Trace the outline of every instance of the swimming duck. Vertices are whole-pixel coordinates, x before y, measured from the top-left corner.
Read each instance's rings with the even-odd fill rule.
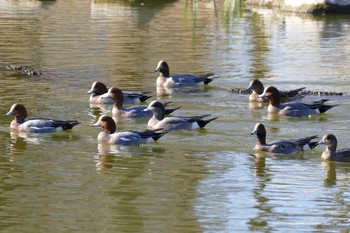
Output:
[[[324,103],[328,101],[328,99],[323,99],[313,102],[309,104],[300,102],[288,102],[281,105],[281,98],[278,89],[272,86],[267,86],[264,91],[259,97],[263,98],[267,98],[269,101],[268,112],[272,113],[276,113],[281,115],[301,117],[310,115],[323,113],[338,105],[325,105]]]
[[[102,82],[95,81],[92,85],[91,89],[87,92],[87,94],[91,94],[89,99],[90,103],[95,104],[113,104],[114,102],[113,98],[108,98],[107,94],[108,90],[105,84],[101,83]],[[152,97],[153,96],[147,95],[149,92],[126,91],[124,91],[126,90],[123,91],[124,97],[124,104],[132,104],[136,103],[143,102]]]
[[[268,100],[263,98],[259,98],[259,94],[260,96],[264,91],[264,87],[261,81],[255,79],[250,82],[249,87],[245,90],[251,91],[253,91],[252,92],[249,97],[249,101],[252,102],[268,102]],[[296,89],[285,91],[279,91],[281,100],[281,102],[287,102],[300,100],[305,97],[307,93],[302,93],[301,91],[305,89],[307,87],[302,87]]]
[[[189,116],[181,116],[165,117],[165,107],[160,101],[156,100],[152,101],[144,111],[151,111],[153,114],[152,118],[148,122],[148,127],[154,129],[163,129],[168,131],[175,130],[187,130],[199,128],[203,128],[210,122],[218,118],[202,119],[211,115]]]
[[[337,147],[337,139],[335,135],[331,134],[327,134],[322,138],[323,139],[317,143],[326,145],[326,150],[322,153],[321,158],[325,160],[335,161],[342,162],[350,162],[350,149],[343,149],[336,151]]]
[[[99,126],[103,128],[103,131],[99,133],[97,138],[99,141],[106,142],[110,144],[115,144],[127,146],[138,144],[144,144],[156,141],[167,132],[166,131],[152,130],[146,130],[142,131],[138,130],[125,130],[116,132],[116,124],[114,120],[110,117],[106,115],[101,115],[96,123],[91,126],[95,127]]]
[[[132,106],[127,108],[123,107],[124,99],[123,91],[116,87],[111,87],[108,91],[108,97],[113,99],[114,101],[113,109],[112,111],[113,115],[118,116],[130,118],[148,118],[152,117],[152,112],[146,111],[142,111],[148,107],[146,106]],[[167,115],[171,113],[180,108],[179,106],[178,108],[168,109],[166,109],[166,115]]]
[[[257,135],[257,142],[255,146],[255,149],[260,151],[264,151],[272,153],[283,154],[292,154],[309,149],[312,149],[318,145],[318,143],[316,142],[309,142],[313,139],[317,137],[317,135],[315,135],[298,139],[285,140],[281,140],[275,141],[268,143],[266,143],[266,131],[265,126],[261,123],[257,123],[254,129],[251,133],[251,135]]]
[[[26,120],[25,118],[28,116],[26,108],[21,104],[15,103],[17,104],[13,104],[9,112],[4,115],[7,116],[13,115],[16,118],[11,122],[10,127],[11,129],[16,130],[22,132],[40,133],[45,132],[52,132],[58,130],[63,130],[72,129],[76,125],[80,124],[80,122],[76,121],[57,120],[48,118],[34,118]]]
[[[157,79],[156,84],[157,86],[170,87],[178,88],[179,87],[190,86],[205,85],[210,83],[214,78],[214,74],[211,73],[207,74],[200,75],[188,74],[175,74],[171,76],[170,76],[168,63],[162,60],[160,61],[159,61],[155,70],[155,72],[159,72],[160,73]]]

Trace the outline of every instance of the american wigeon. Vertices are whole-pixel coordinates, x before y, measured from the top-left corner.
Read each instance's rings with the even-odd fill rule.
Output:
[[[317,143],[320,144],[324,144],[326,147],[325,151],[322,153],[321,158],[325,160],[335,161],[342,162],[350,162],[350,149],[342,149],[337,151],[337,139],[335,135],[331,134],[327,134],[322,138],[323,139]]]
[[[93,104],[113,104],[114,100],[111,98],[109,98],[107,93],[108,91],[107,87],[104,83],[96,81],[92,84],[92,85],[91,89],[87,92],[87,94],[91,94],[89,98],[89,102]],[[152,97],[153,96],[149,95],[148,96],[149,92],[128,91],[123,90],[124,100],[124,104],[132,104],[136,103],[143,102]]]
[[[310,149],[312,149],[318,145],[318,142],[311,142],[311,140],[317,137],[317,135],[296,139],[274,141],[269,143],[266,142],[266,131],[265,126],[261,123],[257,123],[254,129],[251,133],[251,135],[256,135],[257,137],[257,142],[255,146],[256,150],[279,154],[293,154],[302,151]]]
[[[154,129],[163,129],[168,131],[177,130],[188,130],[192,129],[203,128],[210,122],[218,118],[202,119],[211,115],[191,116],[177,116],[165,117],[165,107],[160,101],[156,100],[152,101],[144,111],[151,111],[153,114],[152,118],[148,122],[148,127]]]
[[[281,105],[281,98],[278,89],[272,86],[267,86],[264,91],[259,97],[263,98],[267,98],[269,101],[268,112],[272,113],[276,113],[281,115],[301,117],[310,115],[323,113],[338,105],[329,105],[323,104],[329,100],[327,99],[323,99],[313,102],[309,104],[300,102],[288,102]]]
[[[167,133],[166,131],[154,130],[146,130],[142,131],[138,130],[125,130],[116,132],[116,124],[114,120],[110,117],[106,115],[101,115],[98,121],[92,126],[96,127],[99,126],[103,128],[103,131],[99,133],[97,139],[100,141],[105,142],[111,144],[115,144],[127,146],[138,144],[145,144],[156,141],[162,136]]]
[[[249,101],[252,102],[268,102],[268,100],[264,98],[260,98],[259,95],[261,95],[264,91],[264,87],[261,81],[256,79],[253,80],[252,79],[247,89],[248,91],[252,91],[252,92],[249,96]],[[292,89],[294,90],[283,91],[279,90],[281,101],[282,102],[286,102],[297,101],[302,99],[306,96],[307,92],[301,92],[307,87],[300,87],[302,88]]]
[[[26,108],[21,104],[15,103],[17,104],[13,104],[9,112],[4,115],[7,116],[13,115],[16,118],[11,122],[10,127],[11,129],[16,130],[22,132],[35,133],[52,132],[58,130],[64,130],[71,129],[77,125],[81,123],[77,121],[57,120],[49,118],[34,118],[26,120],[27,115],[28,116]]]
[[[123,107],[124,99],[123,91],[116,87],[111,87],[108,91],[108,97],[113,99],[114,103],[112,111],[113,115],[118,116],[129,118],[148,118],[152,117],[152,112],[146,111],[142,111],[148,107],[146,106],[139,106]],[[181,107],[177,107],[177,108],[166,109],[166,113],[167,115],[171,113],[180,108]]]
[[[211,73],[207,74],[200,75],[190,74],[178,74],[170,75],[169,67],[166,61],[160,60],[162,61],[159,61],[155,70],[155,72],[159,71],[159,75],[157,79],[156,84],[158,86],[169,87],[173,87],[175,88],[187,86],[205,85],[210,83],[214,78],[214,74]]]

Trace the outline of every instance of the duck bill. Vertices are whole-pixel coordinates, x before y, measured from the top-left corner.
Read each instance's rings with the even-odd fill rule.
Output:
[[[259,98],[266,100],[267,100],[267,98],[264,93],[260,95],[258,95],[258,99]]]
[[[13,115],[13,112],[11,110],[4,115],[5,116],[9,116]]]
[[[142,112],[150,112],[151,111],[148,107],[144,109],[143,108]]]
[[[251,91],[252,90],[252,86],[251,85],[247,87],[246,90],[247,91]]]
[[[100,127],[99,122],[95,122],[97,123],[92,124],[92,127]]]
[[[255,130],[251,132],[250,135],[256,135],[257,134],[257,130]]]
[[[324,142],[322,139],[321,141],[317,142],[317,145],[321,145],[325,143]]]

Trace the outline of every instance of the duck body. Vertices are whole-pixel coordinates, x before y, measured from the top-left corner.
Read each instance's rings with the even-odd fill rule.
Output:
[[[87,92],[87,94],[91,94],[89,98],[89,102],[93,104],[113,104],[115,99],[108,97],[108,90],[106,85],[100,82],[96,81],[92,84],[92,85],[91,89]],[[151,95],[148,95],[148,92],[128,91],[123,91],[124,99],[124,104],[133,104],[143,102],[152,97]]]
[[[189,74],[175,74],[170,76],[169,66],[168,66],[167,62],[163,61],[159,61],[155,70],[155,72],[159,71],[159,75],[157,79],[156,84],[158,87],[161,86],[166,87],[177,88],[189,86],[196,86],[209,84],[214,78],[214,74],[211,73],[199,75]]]
[[[140,131],[142,130],[125,130],[116,132],[116,125],[114,121],[111,117],[105,115],[101,115],[99,119],[93,126],[99,126],[103,128],[103,131],[99,133],[97,139],[100,141],[105,142],[110,144],[114,144],[126,146],[136,145],[141,144],[145,144],[157,141],[158,139],[166,133],[166,131],[148,130]]]
[[[111,87],[108,91],[108,97],[113,99],[114,101],[112,112],[113,115],[122,117],[131,118],[147,118],[152,117],[152,113],[151,112],[143,111],[148,107],[146,106],[139,106],[123,107],[124,100],[124,96],[122,91],[118,88],[114,87]],[[167,115],[173,112],[179,108],[169,108],[171,109],[166,109],[166,113]]]
[[[337,139],[335,135],[331,134],[327,134],[322,138],[323,139],[317,143],[326,145],[326,148],[324,152],[322,153],[321,158],[325,160],[335,161],[342,162],[350,162],[350,149],[348,148],[341,149],[337,151]]]
[[[268,108],[268,112],[272,113],[276,113],[282,115],[299,117],[317,114],[323,113],[338,105],[329,105],[323,104],[328,101],[328,99],[324,99],[312,102],[313,103],[293,102],[288,102],[281,105],[281,100],[279,92],[277,88],[271,86],[267,86],[264,91],[263,94],[259,95],[259,97],[268,99],[269,103]]]
[[[318,136],[316,135],[310,136],[297,139],[283,140],[285,139],[270,142],[266,144],[266,131],[265,126],[261,123],[257,123],[254,129],[251,134],[252,135],[257,135],[257,142],[255,146],[256,150],[279,154],[294,154],[305,150],[312,149],[318,145],[318,143],[316,142],[311,142],[311,140],[316,138]]]
[[[148,127],[154,129],[163,129],[167,131],[180,130],[188,130],[200,128],[204,128],[208,123],[218,118],[203,119],[211,115],[189,116],[179,116],[165,117],[165,107],[161,102],[156,100],[157,101],[152,101],[144,111],[148,111],[152,112],[153,116],[148,122]]]
[[[255,79],[250,82],[250,83],[247,89],[245,89],[252,92],[249,96],[249,101],[252,102],[257,102],[261,103],[264,102],[268,102],[268,99],[259,97],[264,91],[264,87],[261,81]],[[281,102],[285,102],[298,101],[302,99],[306,96],[307,93],[302,93],[302,90],[306,89],[305,88],[305,87],[295,89],[286,91],[279,91]]]
[[[25,107],[21,104],[14,104],[11,108],[9,112],[4,115],[7,116],[14,115],[15,119],[11,122],[10,127],[12,129],[20,132],[35,133],[41,133],[52,132],[60,130],[66,130],[71,129],[77,125],[81,123],[77,121],[73,121],[59,120],[48,118],[33,118],[26,120],[27,115],[27,111]]]

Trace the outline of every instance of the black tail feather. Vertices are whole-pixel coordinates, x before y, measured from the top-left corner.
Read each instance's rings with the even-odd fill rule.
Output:
[[[218,118],[216,117],[214,118],[213,118],[205,120],[201,120],[197,121],[198,124],[200,128],[204,128],[208,123]]]
[[[63,130],[66,130],[71,129],[75,126],[81,123],[77,121],[68,121],[66,122],[61,126]]]
[[[310,143],[311,140],[317,138],[318,136],[319,135],[315,135],[311,136],[299,139],[300,140],[297,140],[299,144],[303,146]]]
[[[153,140],[156,141],[161,137],[167,133],[169,132],[167,131],[163,131],[165,130],[161,131],[158,131],[154,133],[154,136],[152,136]]]
[[[337,105],[323,105],[319,107],[320,114],[321,113],[323,113],[332,108],[336,106],[339,106]]]
[[[152,97],[153,96],[149,96],[145,95],[141,97],[140,100],[142,102],[144,102],[148,99]]]
[[[312,142],[308,143],[308,144],[310,148],[311,149],[316,148],[314,147],[318,146],[318,142]]]

